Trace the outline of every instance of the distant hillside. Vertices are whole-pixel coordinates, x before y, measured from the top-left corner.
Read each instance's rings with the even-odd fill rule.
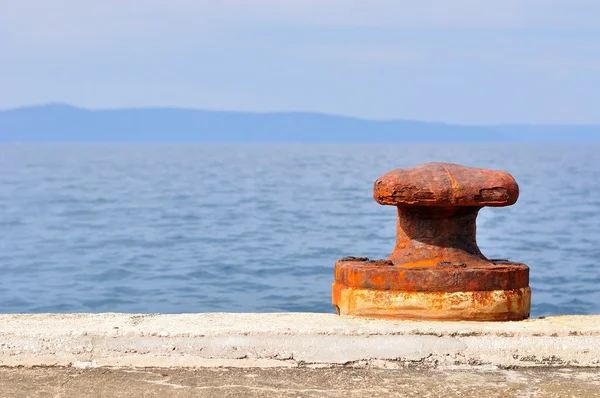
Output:
[[[600,142],[600,125],[582,126],[504,125],[494,126],[466,126],[398,120],[390,121],[376,121],[306,112],[255,113],[213,111],[171,108],[153,108],[102,110],[89,110],[61,104],[51,104],[0,111],[0,142],[574,142],[579,141]]]

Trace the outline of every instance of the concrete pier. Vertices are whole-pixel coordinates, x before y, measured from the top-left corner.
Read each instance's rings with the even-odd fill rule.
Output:
[[[372,395],[391,396],[404,391],[404,396],[437,396],[431,392],[466,394],[473,388],[488,389],[487,396],[526,396],[527,391],[540,391],[549,396],[600,396],[600,316],[561,316],[515,322],[452,322],[396,321],[341,317],[331,314],[291,313],[257,314],[221,313],[167,315],[108,314],[0,315],[0,396],[32,396],[34,390],[45,396],[74,396],[86,388],[102,392],[93,396],[165,396],[163,391],[170,390],[169,396],[273,396],[358,396],[372,390]]]
[[[313,367],[346,365],[393,368],[411,366],[440,369],[461,366],[528,367],[551,366],[600,367],[600,316],[563,316],[514,322],[442,322],[377,320],[336,316],[332,314],[290,313],[257,314],[219,313],[168,315],[109,314],[0,315],[0,366],[149,367],[294,367],[303,366]]]

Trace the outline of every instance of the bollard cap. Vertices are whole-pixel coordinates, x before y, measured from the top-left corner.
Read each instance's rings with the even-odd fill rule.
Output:
[[[443,207],[466,206],[477,207],[490,206],[495,207],[510,206],[517,201],[519,194],[519,188],[514,178],[507,172],[477,168],[448,163],[434,162],[410,168],[396,169],[389,172],[377,179],[374,185],[374,198],[379,204],[401,206],[439,206]]]

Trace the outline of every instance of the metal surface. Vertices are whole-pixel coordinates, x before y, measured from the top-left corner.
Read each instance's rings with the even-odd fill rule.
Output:
[[[529,269],[526,265],[505,260],[488,260],[480,251],[476,242],[476,216],[483,206],[499,207],[512,205],[518,200],[519,186],[509,173],[443,163],[429,163],[418,167],[392,170],[381,177],[374,183],[374,198],[380,204],[398,206],[396,245],[388,259],[372,261],[366,258],[346,257],[335,264],[335,277],[332,300],[340,315],[348,315],[413,319],[464,320],[517,320],[529,318],[530,305]]]

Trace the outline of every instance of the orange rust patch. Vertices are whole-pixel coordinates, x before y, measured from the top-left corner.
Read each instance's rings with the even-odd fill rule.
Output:
[[[518,289],[471,292],[414,292],[384,291],[349,288],[334,282],[332,287],[334,304],[339,310],[340,315],[358,316],[378,318],[396,319],[449,320],[480,321],[517,321],[529,318],[531,294],[530,287]]]
[[[446,292],[463,291],[480,291],[518,289],[529,285],[529,269],[526,265],[517,263],[489,264],[484,263],[477,266],[460,266],[459,264],[451,263],[435,267],[407,267],[403,264],[395,265],[382,265],[374,266],[364,261],[338,261],[335,265],[334,280],[349,287],[385,290],[416,291],[442,291]]]

